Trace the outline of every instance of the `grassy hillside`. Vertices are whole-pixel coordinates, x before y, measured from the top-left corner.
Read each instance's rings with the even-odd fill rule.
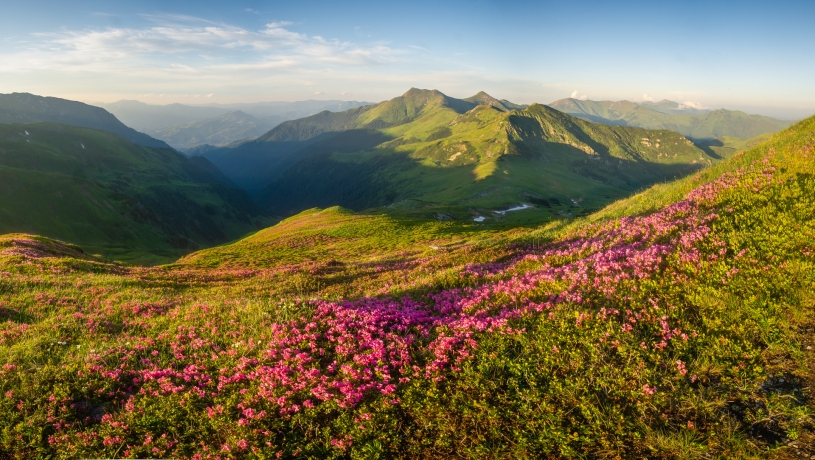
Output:
[[[161,148],[170,148],[166,143],[126,126],[110,113],[103,109],[79,102],[50,97],[43,97],[25,93],[13,93],[11,94],[0,94],[0,123],[18,123],[51,122],[100,130],[120,135],[127,140],[138,145]]]
[[[312,126],[331,126],[330,131],[344,131],[296,151],[288,157],[307,158],[292,165],[261,194],[261,202],[280,214],[291,214],[307,208],[337,205],[358,209],[388,205],[408,213],[437,214],[463,219],[501,220],[509,216],[495,211],[524,205],[531,206],[523,214],[525,219],[540,220],[585,214],[647,185],[680,176],[713,163],[715,159],[677,133],[591,124],[538,104],[522,110],[509,111],[487,95],[478,95],[484,103],[453,100],[436,91],[412,90],[402,97],[355,113],[333,114],[329,124],[315,119],[290,122],[288,132],[319,136]],[[382,126],[376,130],[358,127]],[[304,138],[287,135],[288,140]],[[269,135],[282,133],[276,129]]]
[[[813,455],[813,326],[815,274],[815,117],[775,136],[772,140],[675,183],[659,185],[580,220],[533,229],[470,231],[462,222],[403,221],[384,215],[357,215],[341,209],[311,210],[236,244],[191,255],[173,266],[128,269],[83,255],[76,247],[29,235],[0,236],[0,454],[11,457],[336,458],[713,458],[742,459],[779,458],[787,452]]]
[[[642,105],[627,101],[585,101],[569,98],[553,102],[550,106],[565,113],[588,120],[600,123],[623,126],[632,126],[650,129],[667,129],[672,130],[697,141],[711,140],[723,137],[733,137],[741,139],[747,139],[768,133],[775,133],[793,123],[789,121],[778,120],[758,115],[749,115],[743,112],[722,109],[702,112],[697,110],[679,109],[679,105],[670,101]]]
[[[242,191],[229,186],[228,181],[212,164],[201,158],[189,160],[169,149],[153,149],[135,145],[118,136],[101,131],[49,123],[0,124],[0,233],[27,232],[61,239],[82,245],[91,251],[122,259],[146,261],[164,261],[197,248],[225,242],[241,236],[268,222]]]

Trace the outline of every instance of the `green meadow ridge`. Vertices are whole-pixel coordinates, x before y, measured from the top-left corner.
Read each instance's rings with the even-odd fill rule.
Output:
[[[51,238],[20,234],[0,236],[0,458],[526,458],[783,459],[815,456],[815,350],[815,215],[815,117],[803,121],[764,142],[674,182],[660,183],[585,217],[508,230],[461,221],[435,221],[402,214],[356,213],[342,209],[308,210],[240,241],[194,253],[162,267],[129,267],[99,259]],[[513,139],[571,139],[572,129],[557,130],[546,117],[570,117],[536,106],[511,113],[503,127]],[[604,128],[574,139],[597,151],[593,136],[631,134],[630,142],[642,141],[638,131]],[[470,115],[492,114],[489,106]]]
[[[768,133],[774,133],[791,125],[791,121],[779,120],[759,115],[749,115],[743,112],[720,109],[712,111],[680,108],[679,104],[667,100],[656,103],[647,102],[640,104],[628,101],[596,101],[568,98],[553,102],[549,106],[565,113],[587,120],[610,125],[631,126],[649,129],[666,129],[675,131],[696,141],[702,141],[729,137],[744,140]]]
[[[0,123],[17,123],[50,122],[105,131],[116,134],[135,144],[149,147],[166,148],[171,147],[164,142],[137,131],[123,124],[112,114],[101,108],[74,101],[51,97],[45,97],[24,93],[14,93],[10,94],[0,94]]]
[[[339,205],[357,210],[388,205],[402,212],[417,212],[426,216],[437,214],[470,220],[480,215],[499,218],[494,212],[524,203],[537,207],[525,217],[540,220],[585,214],[650,184],[679,177],[714,163],[718,160],[677,133],[588,123],[539,104],[525,107],[481,93],[468,99],[454,99],[437,91],[412,89],[404,95],[382,103],[337,113],[323,112],[310,117],[285,122],[254,141],[229,149],[212,150],[202,153],[266,208],[279,215],[291,215],[307,208]]]
[[[51,123],[28,123],[24,124],[0,124],[0,233],[24,231],[70,241],[91,251],[122,259],[145,262],[166,261],[194,249],[226,242],[242,236],[270,222],[257,208],[243,191],[236,188],[210,163],[203,158],[187,159],[171,149],[157,149],[135,145],[118,136],[106,132]]]

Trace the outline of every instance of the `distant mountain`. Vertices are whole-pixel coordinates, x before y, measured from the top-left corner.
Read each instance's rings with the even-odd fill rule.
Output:
[[[216,146],[225,146],[237,140],[258,137],[277,125],[279,121],[268,118],[259,119],[240,111],[234,111],[217,117],[180,126],[176,126],[156,131],[155,136],[164,140],[172,146],[181,150],[190,149],[205,144]]]
[[[82,245],[111,257],[152,261],[165,261],[196,248],[222,243],[241,236],[269,223],[269,219],[254,205],[244,191],[237,189],[208,161],[199,157],[189,159],[169,148],[161,149],[138,146],[107,132],[52,123],[0,124],[0,233],[21,232],[41,234]]]
[[[389,204],[406,212],[427,212],[459,216],[483,213],[498,218],[494,211],[523,205],[534,206],[541,215],[557,216],[583,214],[649,184],[692,172],[717,161],[678,133],[666,130],[652,131],[636,128],[608,126],[586,122],[537,103],[518,111],[518,105],[481,93],[468,99],[454,99],[438,91],[413,89],[403,95],[382,103],[337,113],[327,112],[283,123],[257,139],[233,149],[218,149],[203,153],[237,184],[248,190],[260,203],[279,215],[288,215],[307,208],[340,205],[356,210]]]
[[[238,104],[217,104],[205,106],[193,106],[180,104],[160,105],[152,105],[136,101],[120,101],[112,103],[99,103],[98,105],[112,112],[127,125],[143,131],[181,150],[191,148],[204,143],[223,146],[248,138],[257,137],[284,121],[305,117],[324,110],[341,111],[367,104],[363,102],[330,100],[326,101],[309,100],[294,102],[269,102]]]
[[[112,113],[124,123],[134,128],[148,133],[152,133],[174,126],[180,126],[221,116],[231,111],[224,108],[200,106],[192,106],[181,104],[153,105],[133,100],[123,100],[111,103],[93,103]]]
[[[371,105],[371,102],[328,100],[307,100],[291,102],[278,101],[251,103],[215,104],[209,106],[235,111],[239,110],[255,117],[260,118],[276,116],[288,120],[300,118],[314,114],[326,110],[333,112],[339,112],[365,105]]]
[[[153,138],[146,134],[137,131],[125,125],[113,115],[104,109],[79,102],[57,98],[37,96],[27,93],[14,93],[10,94],[0,94],[0,123],[16,123],[49,122],[101,130],[120,135],[127,140],[136,144],[151,147],[170,148],[165,142]]]
[[[749,115],[743,112],[722,109],[707,111],[685,106],[675,102],[665,100],[657,103],[648,102],[641,104],[628,101],[593,101],[568,98],[553,102],[549,106],[565,113],[587,120],[611,125],[640,127],[648,129],[667,129],[672,130],[697,141],[714,139],[725,136],[747,139],[763,134],[777,132],[793,123],[790,121],[779,120],[759,115]]]

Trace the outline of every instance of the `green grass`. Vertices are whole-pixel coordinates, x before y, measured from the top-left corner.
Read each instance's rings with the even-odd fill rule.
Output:
[[[84,245],[91,251],[121,260],[140,263],[156,263],[170,261],[193,249],[229,241],[244,235],[271,220],[261,216],[243,192],[226,187],[212,166],[196,160],[189,160],[172,151],[137,146],[106,132],[46,123],[0,125],[0,233],[27,231]]]

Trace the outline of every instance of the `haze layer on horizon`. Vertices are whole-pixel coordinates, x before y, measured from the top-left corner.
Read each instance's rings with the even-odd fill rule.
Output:
[[[815,113],[815,28],[811,27],[815,6],[811,1],[743,2],[547,2],[482,0],[437,2],[343,2],[309,1],[290,2],[140,1],[114,2],[95,0],[68,2],[33,0],[7,3],[0,19],[0,93],[23,92],[94,102],[134,99],[155,104],[183,103],[192,104],[325,99],[380,101],[394,97],[411,87],[434,88],[456,97],[468,97],[481,90],[519,103],[548,102],[567,97],[601,100],[670,100],[707,108],[723,107],[785,118],[800,118]]]

